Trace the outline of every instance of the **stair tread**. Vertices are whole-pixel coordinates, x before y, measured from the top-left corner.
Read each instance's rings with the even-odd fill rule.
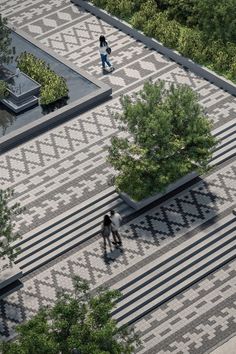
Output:
[[[46,245],[50,242],[56,241],[57,239],[62,238],[65,233],[72,232],[76,229],[78,233],[85,228],[86,230],[86,225],[93,222],[94,220],[99,218],[102,222],[102,216],[109,208],[113,207],[120,211],[122,201],[119,199],[119,204],[115,201],[106,205],[98,210],[96,210],[89,215],[85,218],[82,218],[71,224],[67,225],[65,221],[64,223],[56,228],[50,229],[32,239],[28,240],[21,245],[21,250],[19,255],[20,259],[24,254],[26,254],[40,246]]]
[[[153,292],[152,287],[159,284],[163,284],[159,289],[161,292],[161,288],[166,286],[175,280],[178,275],[176,276],[177,273],[180,272],[180,276],[183,276],[183,274],[190,272],[194,269],[194,267],[206,262],[213,258],[217,255],[221,254],[224,250],[232,247],[232,245],[236,244],[236,239],[235,230],[221,241],[220,239],[215,243],[206,249],[192,256],[191,259],[186,260],[175,267],[172,268],[165,272],[164,273],[164,269],[158,271],[153,275],[153,279],[146,284],[133,289],[132,288],[133,292],[127,293],[122,292],[123,297],[119,302],[119,307],[126,306],[127,302],[132,301],[132,304],[140,295],[144,296],[141,298],[144,299],[145,293],[149,292],[148,293],[149,298]],[[229,243],[224,245],[227,241]],[[201,260],[202,256],[204,258]]]
[[[232,139],[230,143],[223,146],[221,148],[217,150],[213,153],[213,157],[212,159],[216,158],[218,156],[223,154],[229,150],[235,148],[236,146],[236,139],[234,140],[232,142]]]
[[[160,296],[157,296],[150,301],[150,296],[148,297],[142,298],[142,302],[139,303],[135,302],[135,308],[130,308],[132,307],[126,308],[122,312],[118,312],[112,317],[119,322],[119,325],[129,324],[136,320],[141,316],[143,316],[148,312],[152,310],[153,308],[158,306],[165,301],[166,301],[172,296],[183,290],[206,275],[218,268],[223,264],[228,261],[235,257],[236,257],[235,246],[233,250],[231,245],[228,253],[219,258],[214,262],[210,263],[207,268],[199,269],[199,271],[195,273],[187,279],[177,283],[174,287],[168,290]],[[138,304],[141,307],[137,308]],[[147,305],[144,303],[148,301]]]
[[[210,162],[209,164],[212,166],[214,166],[220,163],[221,163],[227,159],[231,158],[231,157],[235,156],[236,152],[236,146],[231,149],[228,150],[230,151],[224,152],[224,153],[214,157],[213,158]]]
[[[217,146],[216,147],[215,151],[219,150],[223,147],[226,146],[231,143],[236,143],[236,129],[234,132],[226,137],[225,137],[221,140],[219,141]]]
[[[62,238],[55,240],[56,241],[48,245],[48,242],[43,242],[42,245],[38,244],[28,249],[24,252],[21,252],[17,258],[16,259],[15,263],[17,263],[21,261],[23,257],[27,256],[25,262],[29,263],[30,262],[35,261],[37,257],[42,257],[55,249],[59,248],[65,244],[66,244],[76,238],[80,239],[81,242],[83,238],[82,236],[88,230],[98,226],[100,230],[101,229],[101,225],[102,219],[96,219],[91,221],[90,221],[80,228],[68,234]],[[124,211],[128,209],[127,208],[126,204],[123,204],[123,209],[117,209],[121,214],[122,217]],[[43,246],[42,248],[39,246]]]
[[[94,206],[95,204],[99,206],[101,203],[104,204],[104,202],[107,198],[109,200],[114,198],[115,197],[119,197],[114,188],[115,187],[110,187],[93,197],[86,201],[81,203],[75,207],[63,213],[56,217],[52,220],[50,220],[42,225],[24,234],[22,239],[13,243],[13,247],[14,246],[18,247],[21,244],[26,240],[33,236],[34,237],[37,233],[41,234],[49,228],[52,230],[54,227],[57,228],[57,226],[67,220],[73,220],[74,215],[84,215],[90,209],[88,209],[91,205]]]
[[[232,120],[225,123],[225,124],[220,126],[217,128],[216,128],[212,131],[212,135],[216,136],[218,136],[216,137],[221,136],[225,134],[232,129],[236,128],[236,124],[235,120]]]
[[[34,262],[29,264],[24,261],[20,262],[17,264],[22,270],[23,275],[25,275],[38,268],[45,264],[61,255],[75,247],[91,238],[92,237],[98,234],[100,230],[100,225],[87,232],[79,239],[78,238],[71,241],[62,246],[60,249],[57,249],[49,253],[51,254],[45,256],[43,256],[39,259]]]
[[[179,255],[181,256],[187,250],[191,249],[196,243],[200,246],[201,242],[207,237],[213,238],[215,234],[217,237],[231,230],[236,224],[236,220],[232,213],[230,213],[221,220],[221,223],[217,223],[217,221],[212,225],[209,226],[205,229],[197,233],[193,236],[191,238],[187,239],[158,258],[144,266],[142,266],[141,270],[139,269],[135,272],[132,273],[132,277],[129,276],[125,277],[114,285],[114,288],[118,289],[123,292],[127,288],[132,287],[135,282],[139,279],[141,280],[145,280],[145,277],[152,273],[153,269],[159,268],[163,263],[165,264],[171,260],[175,260]]]
[[[235,250],[233,250],[224,256],[216,262],[212,264],[208,267],[207,271],[204,269],[199,272],[194,274],[191,278],[186,280],[183,282],[178,284],[175,288],[171,289],[161,296],[146,304],[141,308],[136,310],[136,311],[129,314],[127,312],[126,316],[118,317],[116,319],[118,322],[118,326],[122,326],[130,324],[136,321],[140,318],[144,316],[163,303],[167,301],[174,296],[182,291],[183,291],[193,284],[200,280],[205,276],[219,268],[227,262],[234,258],[235,258]]]

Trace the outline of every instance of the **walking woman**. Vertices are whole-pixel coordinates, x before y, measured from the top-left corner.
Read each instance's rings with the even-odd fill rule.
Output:
[[[106,40],[104,36],[102,34],[99,39],[100,43],[99,50],[101,58],[102,64],[102,68],[105,69],[107,64],[111,72],[114,69],[111,64],[108,58],[108,53],[110,49]]]
[[[111,230],[111,220],[109,216],[107,215],[105,215],[103,220],[101,233],[103,238],[104,244],[104,251],[106,254],[106,248],[107,242],[112,253],[112,247],[110,238]]]

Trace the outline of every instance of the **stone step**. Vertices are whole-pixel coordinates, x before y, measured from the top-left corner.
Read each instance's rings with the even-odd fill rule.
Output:
[[[232,121],[227,122],[223,125],[220,126],[212,131],[212,134],[215,136],[221,138],[219,137],[223,136],[227,135],[227,132],[234,131],[234,130],[236,127],[236,121],[234,120],[230,120]]]
[[[41,242],[39,241],[35,244],[25,250],[24,247],[21,251],[16,260],[16,263],[20,263],[26,259],[26,264],[37,259],[37,258],[49,253],[55,249],[59,248],[70,241],[75,240],[75,244],[78,238],[79,243],[81,243],[81,240],[85,241],[87,239],[86,232],[91,230],[97,226],[101,228],[101,224],[103,215],[111,208],[105,207],[95,215],[91,215],[91,219],[88,217],[84,219],[82,224],[80,221],[74,224],[76,225],[65,226],[60,232],[57,232],[52,235],[51,234]],[[119,204],[112,204],[121,215],[127,210],[127,206],[123,203],[121,208]]]
[[[219,226],[215,222],[213,227],[207,229],[207,235],[205,232],[201,234],[198,233],[194,236],[182,243],[178,246],[166,253],[157,260],[150,263],[146,266],[142,268],[142,274],[138,271],[132,274],[132,280],[128,281],[126,278],[121,281],[115,284],[115,288],[120,290],[124,296],[135,289],[139,286],[143,286],[145,283],[150,281],[156,273],[160,273],[163,269],[164,272],[169,267],[177,266],[179,261],[181,261],[185,258],[191,258],[192,254],[202,247],[207,246],[209,241],[211,242],[220,237],[221,238],[222,233],[227,233],[232,231],[232,224],[234,228],[235,220],[230,213],[230,216],[224,219],[224,225]],[[216,233],[217,233],[217,237],[215,238]]]
[[[236,155],[236,147],[235,143],[232,143],[229,147],[228,145],[221,150],[218,154],[214,155],[213,154],[213,159],[209,162],[210,166],[215,166],[220,164],[231,158],[235,157]]]
[[[220,149],[230,143],[234,141],[235,143],[236,132],[236,128],[234,128],[234,131],[228,134],[217,140],[220,142],[218,143],[217,148],[216,150]]]
[[[19,263],[19,266],[22,270],[22,272],[24,276],[39,268],[44,265],[62,255],[79,245],[86,241],[95,236],[99,233],[101,229],[100,224],[96,226],[95,226],[79,237],[70,241],[69,241],[65,244],[61,245],[57,248],[53,249],[55,250],[50,249],[50,253],[45,255],[43,251],[41,252],[37,255],[37,259],[35,259],[34,255],[29,258],[31,259],[27,259]]]
[[[235,122],[231,122],[230,126],[228,123],[224,126],[223,125],[219,131],[219,127],[216,131],[213,131],[213,135],[217,138],[218,142],[219,142],[214,152],[213,151],[213,156],[210,162],[210,166],[214,166],[224,162],[224,161],[235,156],[236,148],[236,124]]]
[[[23,275],[25,275],[59,256],[96,235],[100,232],[103,217],[112,207],[116,210],[123,216],[129,215],[133,210],[124,203],[119,197],[115,190],[109,189],[109,191],[103,191],[103,198],[99,197],[98,202],[94,199],[87,202],[87,205],[84,205],[82,210],[73,211],[72,215],[62,215],[61,222],[57,219],[52,222],[52,227],[47,226],[42,228],[42,233],[38,229],[35,237],[33,237],[33,233],[28,233],[27,237],[24,237],[23,243],[20,239],[20,245],[21,249],[15,261],[16,264],[22,269]]]
[[[164,255],[159,259],[138,271],[132,274],[132,279],[125,278],[114,286],[119,289],[123,294],[117,303],[117,307],[112,314],[114,319],[118,321],[119,325],[131,324],[161,304],[185,289],[192,284],[232,259],[236,257],[236,220],[232,213],[223,220],[223,224],[217,227],[214,225],[199,236],[198,234]]]
[[[70,232],[75,231],[79,228],[82,227],[88,223],[88,220],[92,221],[99,217],[102,218],[103,214],[107,212],[107,210],[114,208],[118,208],[122,201],[116,193],[112,195],[107,196],[103,201],[100,201],[92,206],[88,206],[88,208],[81,211],[79,210],[76,214],[72,215],[66,219],[49,228],[44,229],[32,237],[32,234],[28,234],[27,238],[25,237],[23,243],[20,239],[20,245],[15,246],[20,246],[21,250],[20,252],[21,254],[25,251],[31,247],[40,243],[42,244],[45,240],[50,241],[60,237],[61,234],[67,234]]]
[[[21,240],[17,240],[13,245],[15,247],[20,247],[21,249],[15,262],[19,265],[22,270],[24,275],[42,265],[80,244],[99,233],[103,215],[113,208],[120,212],[123,216],[131,214],[133,210],[129,207],[121,200],[113,187],[110,187],[93,197],[61,215],[39,227],[25,234]],[[216,129],[213,133],[219,141],[219,144],[214,152],[211,164],[212,166],[220,163],[227,158],[232,157],[235,152],[235,146],[236,124],[233,123],[227,124],[220,129]]]
[[[210,264],[206,264],[196,272],[196,270],[193,275],[188,275],[186,279],[182,279],[182,282],[178,281],[173,290],[172,287],[169,291],[167,288],[166,292],[159,297],[151,300],[149,299],[147,303],[144,303],[141,308],[136,308],[135,314],[132,311],[121,318],[117,319],[119,326],[125,326],[131,324],[135,322],[149,313],[156,308],[175,296],[188,288],[192,285],[218,269],[235,258],[235,254],[236,246],[232,250],[230,247],[230,251],[225,255],[221,254],[221,257],[217,259],[209,265]],[[207,270],[203,268],[208,267]]]
[[[43,235],[43,233],[47,233],[48,231],[53,232],[54,230],[58,230],[60,226],[64,227],[63,224],[68,225],[74,222],[78,217],[82,217],[88,215],[94,208],[95,204],[97,209],[102,206],[108,202],[119,198],[118,194],[115,191],[114,187],[109,187],[96,195],[63,213],[53,219],[34,229],[29,231],[29,232],[24,234],[22,238],[15,241],[12,245],[15,247],[21,247],[25,243],[32,239],[36,240],[36,237],[40,236],[40,239]]]

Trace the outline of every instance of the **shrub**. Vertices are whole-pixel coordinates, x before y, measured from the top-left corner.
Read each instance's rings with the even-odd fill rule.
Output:
[[[180,28],[179,24],[175,21],[168,21],[167,16],[165,13],[159,13],[154,16],[151,21],[147,21],[146,25],[144,27],[144,33],[155,38],[156,38],[166,46],[172,48],[177,46],[178,44],[178,40],[180,29]]]
[[[11,40],[12,42],[10,35],[11,31],[7,26],[7,19],[2,17],[0,13],[0,64],[7,63],[9,63],[12,57]]]
[[[30,77],[42,85],[40,91],[40,101],[42,105],[46,105],[54,102],[68,95],[68,90],[65,79],[59,76],[53,71],[51,70],[49,66],[46,62],[41,59],[39,59],[30,53],[25,52],[20,54],[20,55],[17,59],[18,66],[22,72],[26,73]]]
[[[14,222],[14,217],[22,213],[26,208],[21,207],[19,203],[14,203],[12,206],[12,199],[14,195],[14,190],[8,188],[4,190],[0,189],[0,236],[4,236],[6,240],[6,244],[0,244],[0,259],[6,256],[9,258],[10,262],[14,261],[20,248],[12,248],[11,244],[21,236],[14,232],[15,223]]]
[[[132,26],[141,30],[144,30],[145,24],[149,23],[149,25],[152,25],[152,20],[158,10],[157,6],[154,0],[148,0],[141,4],[140,9],[135,12],[134,13],[131,19],[131,24]]]
[[[204,62],[205,56],[206,56],[205,49],[205,41],[202,32],[190,28],[184,27],[182,27],[180,31],[177,48],[178,51],[185,56],[193,59],[199,62],[200,63]]]
[[[135,101],[130,96],[124,96],[121,100],[123,113],[115,116],[122,123],[123,129],[132,136],[128,138],[113,138],[109,150],[108,160],[119,173],[115,181],[118,190],[124,191],[136,200],[140,200],[162,190],[168,185],[193,170],[201,173],[208,170],[208,162],[216,142],[210,131],[211,125],[198,102],[198,95],[185,85],[176,86],[172,85],[169,89],[165,88],[163,81],[154,84],[146,82],[143,89],[138,93]]]
[[[111,1],[107,0],[91,0],[94,4],[103,8],[121,18],[129,19],[129,21],[133,27],[143,31],[147,35],[153,37],[167,46],[179,51],[185,56],[201,64],[205,65],[232,80],[236,81],[234,60],[236,56],[236,46],[234,42],[236,37],[235,0],[224,0],[220,2],[217,0],[204,1],[206,0],[145,0],[130,0],[124,1],[115,0]]]
[[[6,82],[2,80],[0,80],[0,99],[2,99],[8,96],[9,95],[9,91],[8,91]]]

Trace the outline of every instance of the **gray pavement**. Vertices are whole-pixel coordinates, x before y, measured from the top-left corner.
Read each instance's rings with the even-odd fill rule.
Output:
[[[17,201],[26,206],[26,212],[16,220],[16,229],[22,233],[31,231],[92,197],[108,187],[107,181],[113,172],[106,162],[106,147],[111,136],[117,133],[117,125],[112,115],[120,110],[119,96],[123,94],[135,92],[141,88],[144,81],[148,79],[156,80],[162,79],[167,82],[186,83],[199,93],[201,102],[216,128],[236,118],[236,99],[222,90],[197,76],[114,28],[65,0],[20,0],[0,0],[0,12],[8,17],[9,21],[62,56],[113,87],[113,99],[23,144],[0,156],[0,188],[14,187]],[[89,280],[90,284],[94,288],[101,284],[112,286],[126,277],[132,277],[133,272],[137,271],[160,255],[174,248],[188,236],[191,231],[193,236],[200,227],[212,222],[217,215],[221,220],[221,214],[235,206],[236,184],[236,169],[235,160],[230,160],[213,171],[201,181],[153,209],[147,211],[125,225],[122,230],[125,250],[124,254],[115,254],[115,261],[110,264],[104,264],[99,235],[24,278],[24,288],[0,303],[0,333],[2,339],[14,336],[14,326],[34,314],[40,306],[53,303],[57,289],[71,289],[71,275],[78,274]],[[235,289],[236,283],[235,262],[233,261],[138,321],[135,326],[140,333],[143,344],[138,353],[206,353],[236,333],[236,306]],[[111,59],[116,69],[111,75],[102,76],[97,48],[98,37],[102,33],[106,35],[113,50]]]

